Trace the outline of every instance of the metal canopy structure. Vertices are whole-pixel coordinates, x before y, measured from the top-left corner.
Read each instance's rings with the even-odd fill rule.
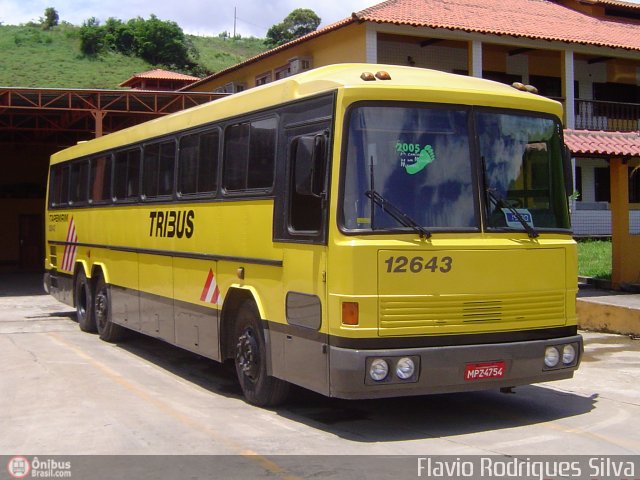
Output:
[[[220,98],[223,94],[195,92],[139,91],[131,90],[89,90],[14,88],[0,88],[0,143],[22,144],[23,143],[65,146],[118,130],[161,116],[176,112]]]

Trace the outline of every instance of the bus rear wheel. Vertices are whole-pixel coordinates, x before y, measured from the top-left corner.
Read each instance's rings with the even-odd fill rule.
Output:
[[[245,300],[238,310],[235,325],[235,361],[236,373],[245,398],[249,403],[259,406],[275,406],[284,402],[288,396],[289,384],[283,380],[267,375],[267,359],[264,335],[257,309],[253,301]]]
[[[83,270],[81,270],[77,273],[74,289],[74,296],[78,323],[81,330],[85,332],[96,332],[96,325],[92,309],[93,302],[91,286]]]
[[[101,274],[97,281],[96,285],[93,305],[94,311],[93,311],[98,334],[102,340],[113,343],[122,339],[124,335],[124,328],[112,322],[111,317],[111,298],[110,289]]]

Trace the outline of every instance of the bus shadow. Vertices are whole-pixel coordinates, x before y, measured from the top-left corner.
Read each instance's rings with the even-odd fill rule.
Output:
[[[372,400],[350,400],[328,399],[310,392],[299,392],[287,406],[277,410],[280,415],[351,441],[360,442],[400,441],[448,437],[533,425],[585,414],[594,409],[597,401],[597,395],[586,397],[535,385],[514,388],[514,393],[506,394],[495,390]]]
[[[541,386],[516,387],[513,394],[501,393],[497,390],[373,400],[349,400],[333,399],[293,386],[289,401],[285,405],[272,409],[277,415],[351,441],[366,443],[448,437],[539,424],[588,413],[596,407],[597,395],[586,397]],[[230,398],[243,399],[232,364],[222,364],[135,332],[131,332],[128,340],[118,344],[119,347],[215,394]]]
[[[234,398],[242,398],[242,392],[236,378],[233,364],[223,364],[175,346],[165,342],[134,331],[127,331],[125,340],[118,343],[118,347],[143,359],[206,390],[219,395]]]

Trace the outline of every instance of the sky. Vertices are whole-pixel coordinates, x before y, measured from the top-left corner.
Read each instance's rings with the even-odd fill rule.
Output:
[[[213,36],[225,31],[233,34],[234,22],[234,6],[236,10],[236,33],[244,37],[252,36],[264,38],[269,27],[280,22],[295,8],[311,8],[322,20],[321,27],[351,15],[351,13],[381,2],[383,0],[316,0],[307,5],[297,0],[157,0],[153,1],[145,0],[0,0],[0,25],[16,25],[37,20],[43,16],[46,8],[53,7],[59,13],[60,20],[79,25],[89,18],[94,17],[103,22],[110,16],[124,21],[140,16],[147,19],[152,14],[165,21],[175,21],[186,33],[198,35]]]

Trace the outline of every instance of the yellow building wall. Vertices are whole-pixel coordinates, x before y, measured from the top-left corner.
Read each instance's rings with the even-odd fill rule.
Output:
[[[271,71],[272,81],[275,77],[275,70],[286,65],[292,57],[307,57],[312,59],[312,68],[339,63],[366,62],[366,25],[355,23],[325,34],[271,55],[196,86],[190,91],[205,91],[210,92],[230,82],[245,84],[245,88],[252,88],[256,86],[256,77]]]

